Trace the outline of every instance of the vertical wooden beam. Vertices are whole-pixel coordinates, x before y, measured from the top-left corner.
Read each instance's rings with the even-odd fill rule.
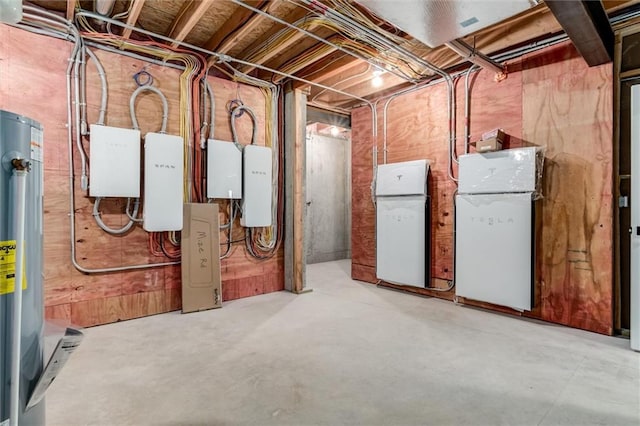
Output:
[[[305,149],[306,127],[306,95],[300,90],[294,90],[290,84],[285,94],[285,231],[285,289],[295,293],[301,293],[311,291],[306,286],[305,220],[305,168],[306,156]]]
[[[145,0],[131,0],[133,3],[127,19],[126,24],[134,27],[136,23],[144,5]],[[131,35],[132,31],[131,29],[124,29],[122,36],[124,39],[128,39]]]
[[[75,13],[75,8],[76,0],[67,0],[66,9],[66,19],[72,21]]]
[[[203,15],[212,3],[207,1],[190,0],[184,4],[173,23],[172,28],[168,36],[178,41],[183,41],[193,28],[199,22]],[[178,43],[173,43],[172,46],[177,47]]]

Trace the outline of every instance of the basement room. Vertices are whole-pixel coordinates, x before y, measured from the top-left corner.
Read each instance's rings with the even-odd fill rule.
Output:
[[[174,425],[640,425],[640,0],[0,0],[0,426]]]

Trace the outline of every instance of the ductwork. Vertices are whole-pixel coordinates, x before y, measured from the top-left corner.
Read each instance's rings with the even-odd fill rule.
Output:
[[[449,48],[468,61],[485,69],[493,71],[496,73],[503,73],[505,68],[491,59],[487,56],[476,50],[461,40],[454,40],[444,44]]]
[[[115,0],[94,0],[94,11],[99,14],[106,17],[110,17],[115,4]]]
[[[355,0],[359,3],[380,17],[432,48],[437,47],[447,42],[457,39],[520,13],[538,4],[537,0],[431,0]]]

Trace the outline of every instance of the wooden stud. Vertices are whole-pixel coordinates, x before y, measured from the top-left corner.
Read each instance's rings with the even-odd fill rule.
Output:
[[[66,19],[70,21],[72,21],[75,13],[75,10],[76,0],[67,0],[66,7]]]
[[[207,1],[201,1],[191,0],[184,4],[173,24],[168,37],[175,39],[177,41],[183,41],[189,33],[201,19],[206,10],[210,7],[211,3]],[[177,47],[179,43],[173,43],[172,46]]]
[[[289,84],[289,89],[285,94],[285,158],[290,159],[285,166],[285,227],[286,231],[285,236],[285,289],[295,293],[301,293],[306,291],[306,255],[304,247],[305,211],[305,165],[306,103],[306,95],[300,90],[292,90]]]
[[[620,188],[619,184],[620,180],[619,160],[620,142],[620,97],[621,85],[620,80],[622,76],[620,72],[620,67],[622,56],[622,44],[623,36],[617,33],[614,49],[614,111],[613,118],[614,122],[613,157],[613,171],[614,175],[612,192],[617,200],[620,195]],[[617,203],[614,203],[614,227],[613,238],[614,248],[613,252],[614,256],[614,287],[613,292],[614,314],[614,329],[617,330],[621,329],[622,318],[621,273],[620,230],[620,209]]]
[[[126,24],[130,26],[135,26],[136,23],[139,17],[145,2],[145,0],[131,0],[133,3],[127,19]],[[132,31],[131,29],[125,28],[123,31],[122,36],[124,39],[128,39],[131,35]]]

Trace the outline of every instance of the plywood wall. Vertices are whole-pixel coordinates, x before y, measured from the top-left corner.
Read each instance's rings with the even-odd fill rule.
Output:
[[[77,271],[70,262],[69,213],[69,174],[67,146],[66,87],[65,71],[72,44],[63,41],[36,35],[0,24],[0,108],[32,117],[44,125],[45,145],[45,286],[47,318],[58,318],[84,327],[180,309],[180,265],[143,270],[100,274],[85,274]],[[76,151],[76,235],[77,259],[86,269],[165,262],[169,259],[151,256],[148,247],[148,234],[139,227],[122,237],[110,236],[98,228],[92,217],[92,200],[80,188],[78,155]],[[131,127],[129,112],[129,96],[136,87],[132,75],[144,67],[154,76],[154,84],[164,92],[169,101],[168,134],[179,134],[179,70],[149,64],[120,55],[95,50],[106,71],[109,88],[107,124],[112,126]],[[232,256],[222,261],[223,301],[281,290],[284,282],[282,251],[271,260],[257,261],[246,254],[243,244],[235,244]],[[228,100],[239,97],[256,112],[258,120],[258,144],[264,144],[265,102],[259,89],[215,78],[209,78],[216,97],[216,139],[231,140],[226,107]],[[137,111],[142,133],[159,130],[161,119],[160,103],[154,94],[143,94],[138,97]],[[94,65],[90,62],[88,68],[88,114],[90,124],[97,119],[99,100],[99,82]],[[119,225],[124,223],[122,200],[105,202],[102,208],[102,217],[107,224]],[[237,121],[241,141],[248,142],[250,138],[250,120],[246,117]],[[237,232],[235,239],[243,237]]]
[[[537,277],[534,309],[529,316],[607,334],[612,332],[612,71],[610,64],[589,69],[569,42],[509,63],[509,78],[499,83],[494,82],[492,73],[483,71],[474,77],[471,106],[471,141],[478,140],[483,132],[499,127],[512,137],[506,147],[533,145],[546,147],[545,173],[543,183],[544,198],[540,203],[539,245],[536,254]],[[432,285],[439,286],[453,277],[453,196],[456,186],[447,176],[447,116],[446,89],[443,83],[398,98],[389,105],[388,126],[388,162],[425,158],[431,161],[430,191],[432,195]],[[372,172],[372,146],[371,111],[367,106],[354,111],[352,115],[353,212],[352,277],[375,283],[375,214],[370,195]],[[462,153],[464,121],[464,80],[457,81],[458,151]],[[379,108],[378,149],[382,152],[382,108]],[[423,293],[451,299],[454,292],[440,293],[418,290]]]

